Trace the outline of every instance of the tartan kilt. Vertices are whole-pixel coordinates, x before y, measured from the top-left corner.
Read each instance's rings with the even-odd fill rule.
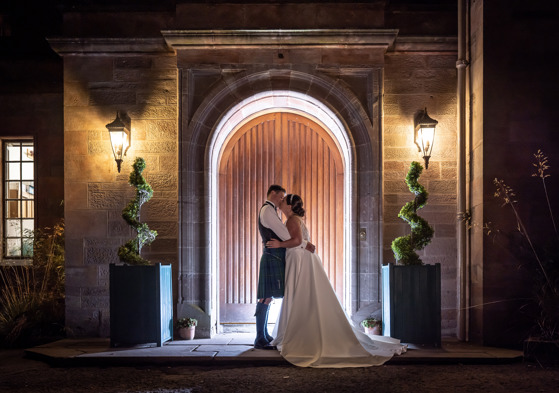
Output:
[[[281,298],[284,296],[285,284],[285,258],[286,248],[265,248],[260,261],[260,267],[257,294],[257,299],[270,298]]]

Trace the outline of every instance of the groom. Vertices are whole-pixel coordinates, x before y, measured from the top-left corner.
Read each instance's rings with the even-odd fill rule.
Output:
[[[284,296],[285,274],[285,248],[266,248],[266,243],[272,239],[279,239],[283,241],[290,239],[291,237],[285,225],[280,219],[276,210],[284,197],[286,192],[284,188],[278,185],[271,185],[268,190],[267,195],[267,200],[261,208],[259,213],[258,224],[264,247],[263,254],[261,258],[257,295],[258,301],[255,314],[257,335],[254,344],[254,349],[277,349],[269,344],[274,339],[268,334],[267,327],[267,323],[270,304],[272,298],[281,298]],[[315,252],[315,245],[304,240],[300,246],[311,252]]]

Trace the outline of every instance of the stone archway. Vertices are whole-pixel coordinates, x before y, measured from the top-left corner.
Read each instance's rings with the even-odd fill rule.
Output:
[[[212,268],[212,293],[213,309],[217,310],[225,306],[217,289],[223,289],[224,283],[220,283],[219,267],[223,265],[218,260],[219,254],[219,228],[223,227],[220,223],[218,195],[220,191],[218,185],[218,173],[223,152],[227,143],[243,125],[247,124],[250,120],[271,112],[286,112],[298,114],[313,121],[328,133],[342,159],[341,168],[343,175],[343,189],[341,193],[343,202],[343,218],[342,228],[349,228],[351,224],[351,213],[350,196],[352,192],[351,181],[351,144],[345,128],[335,114],[319,101],[307,95],[290,91],[270,91],[257,94],[242,101],[224,115],[216,129],[209,146],[210,176],[210,189],[211,217],[210,256]],[[354,250],[350,247],[343,247],[340,256],[343,260],[338,262],[341,273],[341,281],[338,295],[344,302],[345,309],[351,310],[351,297],[349,281],[350,261]],[[250,311],[244,311],[241,304],[228,304],[229,309],[235,307],[237,316],[241,318]],[[342,244],[351,244],[352,231],[343,231],[343,237]],[[251,308],[250,304],[244,304],[245,308]],[[214,316],[218,318],[217,311]]]
[[[197,69],[182,69],[183,81],[181,106],[180,165],[180,252],[178,315],[193,315],[198,316],[200,336],[209,336],[216,331],[216,293],[213,284],[216,273],[211,240],[215,235],[212,222],[213,169],[218,161],[213,161],[212,147],[220,144],[212,139],[220,137],[217,130],[223,129],[226,121],[237,124],[249,116],[241,111],[230,111],[235,107],[242,107],[247,100],[254,101],[254,97],[267,97],[273,103],[272,107],[290,107],[289,100],[295,97],[307,97],[300,106],[301,111],[324,123],[335,122],[326,128],[344,130],[345,137],[336,138],[344,143],[348,156],[346,160],[351,178],[351,196],[347,198],[348,210],[344,232],[348,232],[346,274],[346,288],[352,288],[345,303],[349,315],[369,304],[380,305],[379,272],[382,259],[380,177],[380,83],[372,83],[371,105],[367,112],[353,93],[340,80],[315,72],[311,73],[290,69],[273,69],[255,72],[232,73],[227,70],[212,71],[216,79],[210,91],[192,108],[196,96]],[[380,70],[359,70],[350,72],[366,74],[366,80],[380,81]],[[270,91],[288,91],[288,96],[275,96]],[[203,69],[200,78],[208,78],[209,71]],[[331,113],[327,116],[313,112],[318,110]]]

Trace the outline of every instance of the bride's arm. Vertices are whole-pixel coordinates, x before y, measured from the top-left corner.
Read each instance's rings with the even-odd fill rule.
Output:
[[[266,243],[266,247],[271,248],[291,248],[298,247],[302,242],[302,234],[300,224],[298,219],[294,217],[290,217],[286,222],[286,226],[289,232],[291,238],[285,241],[280,241],[276,239],[271,240]]]

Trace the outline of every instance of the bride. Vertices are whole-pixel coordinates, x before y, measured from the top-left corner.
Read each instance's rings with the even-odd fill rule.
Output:
[[[291,237],[287,241],[272,240],[266,243],[266,247],[274,248],[287,247],[286,258],[285,293],[278,320],[274,329],[274,339],[271,344],[276,346],[283,357],[291,363],[303,367],[329,367],[333,368],[370,366],[383,364],[395,354],[400,354],[406,351],[406,346],[400,344],[399,340],[381,336],[373,339],[351,324],[336,295],[329,281],[319,257],[314,253],[310,253],[301,248],[295,248],[304,240],[310,240],[308,231],[302,219],[305,213],[301,197],[294,194],[287,194],[278,206],[287,217],[286,225]]]

